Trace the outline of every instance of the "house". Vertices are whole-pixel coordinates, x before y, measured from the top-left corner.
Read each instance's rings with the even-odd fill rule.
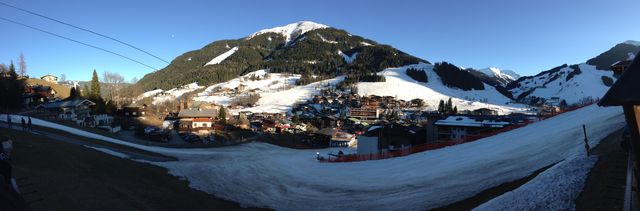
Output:
[[[33,86],[25,86],[25,91],[23,95],[23,104],[27,107],[46,102],[54,100],[56,92],[49,86],[35,85],[31,85]]]
[[[97,105],[93,102],[85,99],[79,99],[75,100],[71,100],[59,101],[41,104],[36,107],[36,110],[46,113],[53,117],[62,119],[75,121],[84,119],[91,116],[91,107]]]
[[[140,105],[130,104],[122,107],[122,115],[124,115],[126,117],[135,117],[146,116],[147,106],[146,104]]]
[[[333,128],[326,128],[319,130],[314,133],[316,135],[326,142],[327,140],[329,143],[329,147],[349,147],[350,144],[354,144],[356,140],[354,135],[349,133],[339,131]]]
[[[424,143],[426,140],[426,133],[421,133],[409,127],[395,123],[387,125],[375,125],[371,127],[362,135],[357,137],[357,154],[362,155],[387,153],[387,152],[405,149],[412,146],[415,143]]]
[[[436,121],[434,124],[437,126],[438,136],[438,140],[451,140],[460,141],[464,140],[470,136],[476,135],[484,132],[488,132],[499,129],[511,124],[508,122],[491,120],[487,119],[476,119],[466,116],[450,116],[445,119]]]
[[[48,75],[45,75],[41,77],[40,78],[45,81],[52,83],[57,84],[58,78],[59,77],[50,74],[46,74]]]
[[[622,106],[626,122],[628,133],[628,150],[629,154],[628,156],[629,162],[627,162],[627,178],[625,188],[625,195],[623,207],[627,210],[636,210],[640,209],[640,194],[637,186],[640,182],[640,118],[640,96],[637,91],[640,90],[640,64],[640,57],[636,57],[633,61],[606,93],[598,104],[600,106]],[[600,182],[605,182],[606,178],[602,178]]]
[[[179,126],[178,131],[194,131],[207,132],[213,129],[215,119],[218,115],[218,110],[212,109],[186,109],[180,111],[178,115],[179,122]]]
[[[634,60],[626,59],[625,60],[621,60],[614,63],[610,66],[610,70],[614,72],[614,75],[618,76],[622,74],[625,70],[631,63]]]
[[[498,115],[498,111],[486,108],[481,108],[479,109],[478,109],[471,111],[471,115],[482,116],[496,116]]]

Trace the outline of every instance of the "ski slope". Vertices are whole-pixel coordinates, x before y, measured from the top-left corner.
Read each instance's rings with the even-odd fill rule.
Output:
[[[205,64],[204,66],[219,64],[239,50],[239,47],[236,46],[225,52],[217,56]]]
[[[439,207],[470,197],[486,189],[524,177],[541,168],[584,153],[581,125],[586,124],[591,147],[596,146],[598,142],[612,131],[623,126],[624,120],[621,108],[601,108],[593,105],[517,129],[473,142],[392,159],[347,163],[320,163],[315,160],[316,150],[294,150],[261,143],[253,143],[223,148],[201,149],[173,149],[138,145],[35,119],[34,124],[54,128],[89,137],[176,157],[178,161],[149,163],[167,168],[171,174],[185,178],[193,188],[249,206],[266,207],[281,210],[343,210],[347,209],[370,210],[421,210]],[[19,116],[13,116],[13,122],[19,122]]]
[[[358,83],[358,94],[363,95],[393,96],[405,100],[409,100],[417,98],[425,100],[429,109],[436,110],[440,100],[447,100],[450,96],[454,105],[458,107],[458,111],[467,110],[473,110],[481,108],[489,108],[497,111],[502,114],[517,112],[521,112],[525,110],[525,106],[520,104],[513,104],[509,103],[511,100],[500,93],[492,86],[484,84],[485,90],[476,90],[466,91],[445,86],[438,75],[433,70],[433,65],[421,63],[422,64],[410,65],[398,68],[388,68],[377,74],[385,76],[386,82],[362,82]],[[406,74],[407,68],[412,68],[425,70],[428,78],[428,83],[417,82]]]

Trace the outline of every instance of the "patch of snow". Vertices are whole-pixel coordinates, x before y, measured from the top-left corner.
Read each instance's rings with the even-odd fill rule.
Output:
[[[627,60],[634,60],[636,56],[633,52],[630,52],[629,51]]]
[[[191,187],[226,199],[236,201],[244,206],[265,207],[280,210],[378,210],[383,209],[406,210],[422,210],[440,207],[475,195],[484,190],[504,183],[522,178],[543,167],[584,154],[584,144],[582,140],[582,124],[586,124],[588,129],[589,145],[594,146],[611,132],[622,127],[625,123],[623,112],[619,107],[602,108],[592,105],[520,128],[472,142],[391,159],[348,163],[320,163],[315,158],[317,152],[324,156],[346,148],[335,148],[316,150],[296,150],[257,142],[221,148],[179,149],[140,145],[33,118],[34,125],[48,127],[87,137],[158,153],[177,158],[177,161],[147,163],[167,168],[171,174],[186,179]],[[18,122],[21,116],[12,115],[13,122]]]
[[[372,46],[372,44],[371,44],[363,41],[359,43],[362,45],[367,46]]]
[[[224,53],[221,54],[214,58],[210,61],[205,64],[204,66],[212,65],[221,63],[223,61],[228,58],[228,57],[232,55],[240,49],[236,46],[229,50]]]
[[[329,28],[329,26],[309,21],[301,21],[295,23],[268,29],[264,29],[254,33],[247,38],[250,39],[256,36],[267,33],[274,33],[282,35],[285,39],[285,44],[295,39],[299,36],[313,30],[325,28]]]
[[[628,44],[636,46],[639,46],[640,48],[640,42],[638,41],[632,40],[628,40],[622,43],[627,44]]]
[[[136,100],[142,100],[144,98],[151,97],[163,92],[163,90],[161,89],[154,89],[156,90],[149,91],[142,94],[137,97],[136,96]]]
[[[347,55],[340,50],[338,50],[338,54],[343,57],[343,58],[347,64],[351,64],[356,58],[356,57],[358,54],[358,52],[354,53],[350,56]]]
[[[161,92],[156,93],[153,97],[153,104],[156,105],[163,102],[173,100],[175,100],[179,98],[183,95],[187,93],[195,91],[199,89],[204,88],[203,86],[199,86],[196,82],[189,84],[176,88],[164,91],[160,90]],[[156,91],[158,90],[153,90]]]
[[[576,210],[575,201],[581,192],[587,178],[588,174],[598,159],[594,156],[586,157],[583,152],[581,155],[571,157],[566,160],[559,163],[543,172],[530,181],[518,188],[495,198],[485,203],[474,209],[478,211],[491,210]],[[581,140],[576,138],[575,143]]]
[[[423,99],[427,105],[427,109],[436,110],[440,100],[446,100],[451,97],[453,104],[458,107],[458,111],[467,110],[473,110],[481,108],[487,108],[498,111],[501,115],[514,112],[525,112],[526,107],[525,105],[509,103],[512,101],[500,93],[494,87],[484,84],[485,90],[474,90],[466,91],[445,86],[438,75],[433,70],[433,65],[421,63],[414,65],[410,65],[398,68],[388,68],[377,74],[385,76],[386,82],[362,82],[358,83],[358,94],[363,95],[393,96],[403,100],[411,100],[417,98]],[[423,69],[428,77],[428,83],[417,82],[406,74],[407,68]]]
[[[84,145],[85,147],[93,149],[101,152],[107,154],[120,158],[124,158],[126,159],[130,158],[129,156],[123,153],[117,152],[110,149],[103,148],[90,146],[86,145]]]
[[[316,33],[321,39],[322,41],[328,43],[335,44],[339,43],[336,41],[331,41],[324,38],[321,34],[317,33]]]

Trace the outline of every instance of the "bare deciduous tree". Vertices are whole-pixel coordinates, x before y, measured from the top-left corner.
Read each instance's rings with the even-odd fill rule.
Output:
[[[114,72],[106,71],[104,71],[102,79],[103,83],[107,83],[105,87],[107,92],[107,95],[111,101],[113,98],[117,91],[121,88],[122,88],[122,84],[124,81],[124,77],[118,73]]]
[[[138,82],[138,78],[137,77],[133,77],[131,80],[131,84],[136,84]]]
[[[26,76],[27,72],[27,68],[23,53],[20,53],[19,60],[19,75],[22,76]]]

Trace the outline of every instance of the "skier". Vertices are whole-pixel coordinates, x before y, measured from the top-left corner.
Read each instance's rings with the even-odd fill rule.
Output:
[[[26,122],[24,118],[21,118],[21,122],[22,130],[25,131],[26,129]]]
[[[12,123],[12,120],[9,114],[7,114],[7,118],[8,128],[11,129],[12,128],[12,124],[11,126]]]
[[[15,180],[12,176],[12,167],[10,163],[9,164],[9,159],[11,154],[12,146],[12,141],[10,140],[6,137],[2,137],[1,139],[0,137],[0,174],[3,178],[3,181],[0,181],[7,185],[11,186],[15,191],[19,193],[19,188],[18,190],[17,184]]]

